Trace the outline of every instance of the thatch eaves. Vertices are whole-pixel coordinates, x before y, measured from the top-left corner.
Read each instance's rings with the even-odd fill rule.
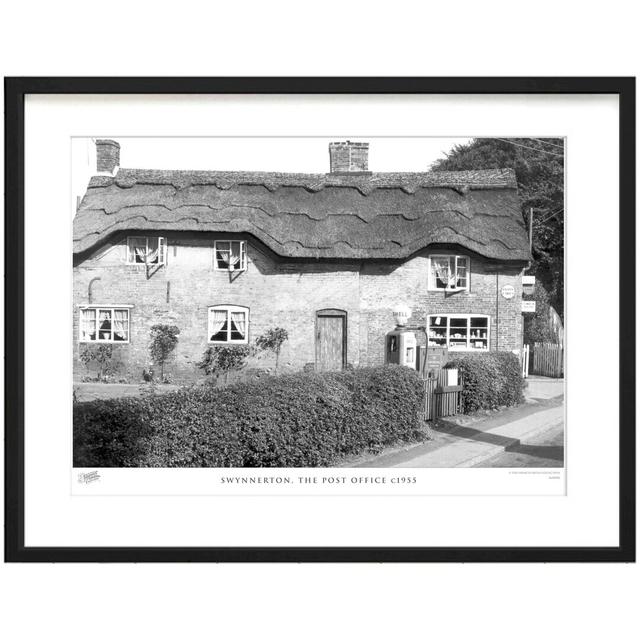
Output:
[[[292,173],[176,171],[120,169],[115,176],[94,176],[91,181],[74,220],[74,254],[88,252],[116,233],[187,231],[251,234],[277,254],[286,258],[403,259],[431,244],[456,244],[489,258],[512,261],[530,261],[528,241],[520,209],[514,171],[509,169],[449,172],[401,173],[298,174]]]

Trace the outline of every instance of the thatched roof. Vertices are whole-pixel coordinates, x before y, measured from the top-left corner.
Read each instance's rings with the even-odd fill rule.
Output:
[[[522,261],[530,260],[527,236],[521,214],[513,169],[503,169],[455,172],[314,174],[243,172],[157,171],[120,169],[115,177],[97,176],[92,178],[74,221],[74,254],[80,254],[92,250],[114,234],[127,231],[196,231],[246,233],[256,237],[281,257],[295,258],[402,259],[431,244],[457,244],[488,258]]]

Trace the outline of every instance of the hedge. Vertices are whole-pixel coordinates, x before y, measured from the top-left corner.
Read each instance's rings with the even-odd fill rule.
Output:
[[[464,413],[470,413],[483,409],[493,409],[503,406],[512,406],[523,402],[524,380],[522,376],[520,361],[516,355],[510,352],[492,352],[480,354],[467,354],[456,356],[447,362],[446,368],[457,368],[463,379],[464,384],[462,392],[463,409]]]
[[[404,367],[392,366],[358,369],[338,373],[286,375],[220,388],[207,385],[165,394],[77,403],[74,407],[74,465],[82,467],[300,467],[329,466],[345,455],[379,451],[384,445],[421,440],[423,436],[419,414],[423,401],[423,386],[416,372]]]

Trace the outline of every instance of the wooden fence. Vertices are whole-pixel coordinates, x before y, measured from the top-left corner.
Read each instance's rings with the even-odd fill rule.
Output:
[[[535,342],[533,352],[533,374],[538,375],[558,378],[563,376],[563,346],[559,344],[547,343],[541,343]]]
[[[423,380],[425,391],[424,420],[433,420],[438,417],[443,417],[455,415],[462,412],[462,395],[461,393],[463,386],[457,369],[442,369],[437,372],[436,377],[427,378]]]

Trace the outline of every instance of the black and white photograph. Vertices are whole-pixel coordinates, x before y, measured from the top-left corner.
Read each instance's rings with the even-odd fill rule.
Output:
[[[171,80],[18,80],[9,84],[19,108],[9,106],[9,171],[8,212],[8,301],[15,313],[7,315],[9,397],[22,399],[9,405],[10,544],[16,558],[243,561],[561,561],[629,558],[631,445],[629,384],[635,372],[625,350],[634,295],[630,287],[632,190],[627,85],[623,80],[453,80],[413,83],[377,81],[194,80],[184,84]],[[610,312],[589,312],[598,291],[611,293]]]
[[[565,138],[552,136],[492,137],[110,137],[97,135],[72,139],[73,315],[73,466],[80,469],[138,467],[391,468],[565,468],[564,300]]]

